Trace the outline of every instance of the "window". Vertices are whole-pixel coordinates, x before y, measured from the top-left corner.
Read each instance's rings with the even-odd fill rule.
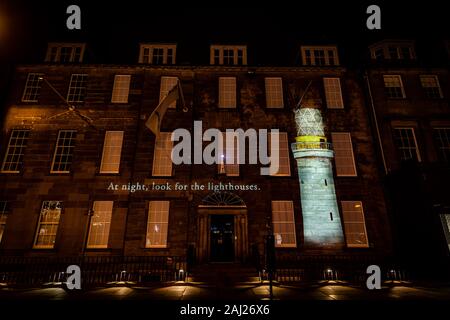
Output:
[[[71,77],[68,93],[67,97],[67,101],[70,102],[84,102],[86,91],[86,86],[88,75],[86,74],[72,74]]]
[[[266,101],[267,108],[283,108],[284,104],[283,99],[283,91],[282,78],[265,78]]]
[[[412,160],[420,162],[421,161],[419,151],[417,147],[417,144],[415,136],[414,129],[412,128],[394,128],[394,138],[401,160]]]
[[[338,56],[337,47],[333,46],[322,46],[318,47],[312,46],[302,46],[301,49],[302,57],[302,61],[303,65],[324,66],[335,66],[339,65],[339,60]]]
[[[290,162],[289,155],[290,153],[288,140],[288,136],[286,132],[280,132],[278,133],[279,143],[279,148],[274,150],[270,147],[271,152],[278,152],[279,156],[279,168],[277,173],[272,176],[290,176]],[[269,141],[269,146],[271,146],[271,135],[270,133],[268,137]]]
[[[2,166],[2,173],[19,173],[22,167],[25,150],[29,138],[30,130],[12,130],[7,148]]]
[[[119,173],[119,171],[124,132],[122,131],[106,131],[105,136],[102,157],[101,165],[100,169],[100,173]]]
[[[340,80],[339,78],[324,78],[323,81],[324,81],[324,85],[327,104],[327,107],[331,109],[337,109],[344,108],[341,89]]]
[[[154,48],[153,51],[153,55],[152,64],[157,65],[164,64],[164,49],[162,48]]]
[[[435,128],[434,127],[433,132],[434,139],[436,143],[440,159],[445,162],[450,162],[450,128]]]
[[[344,229],[346,238],[347,246],[350,247],[369,247],[368,241],[364,215],[362,203],[361,201],[341,201],[344,224]]]
[[[220,77],[219,80],[219,108],[236,108],[236,78],[232,77]]]
[[[272,201],[272,217],[273,233],[275,237],[275,247],[282,248],[296,248],[296,242],[295,221],[294,216],[293,201]]]
[[[351,137],[350,133],[341,133],[333,132],[331,134],[334,152],[335,152],[335,160],[336,172],[337,176],[357,176],[356,168],[355,164],[353,151]]]
[[[400,49],[402,57],[405,60],[410,60],[412,59],[411,48],[409,47],[401,47]]]
[[[34,244],[34,248],[39,248],[50,249],[54,248],[58,228],[61,214],[62,210],[62,201],[44,201],[42,205],[39,220],[36,234]]]
[[[74,130],[63,130],[59,131],[55,150],[51,169],[51,173],[69,173],[72,162],[73,152],[75,143],[76,131]]]
[[[315,65],[322,66],[326,64],[325,53],[325,51],[323,50],[314,50],[314,53]]]
[[[388,47],[388,49],[389,55],[391,60],[397,60],[401,57],[399,57],[399,52],[397,47]]]
[[[210,65],[247,65],[247,50],[246,46],[224,45],[212,45],[210,48]]]
[[[46,58],[46,62],[74,63],[78,63],[82,62],[85,49],[85,44],[79,43],[50,43],[48,46],[47,54]]]
[[[91,217],[90,224],[89,234],[86,247],[89,248],[107,248],[108,244],[110,229],[112,215],[113,205],[113,201],[94,201],[93,209],[93,213]]]
[[[1,243],[6,225],[8,211],[7,208],[7,202],[5,201],[0,201],[0,243]]]
[[[115,76],[112,95],[111,102],[114,103],[128,103],[129,90],[130,88],[131,75],[115,75]]]
[[[421,75],[420,77],[421,85],[427,98],[434,99],[438,99],[443,97],[438,78],[436,75]]]
[[[384,83],[386,95],[389,98],[405,98],[405,94],[402,82],[401,77],[400,75],[385,75],[383,76],[384,80]]]
[[[176,85],[178,81],[178,77],[173,77],[163,76],[162,78],[161,76],[160,93],[159,102],[161,102],[167,95],[170,91]],[[169,108],[176,108],[176,100],[169,105]]]
[[[233,65],[234,63],[234,50],[230,49],[224,49],[223,52],[223,64],[226,65]]]
[[[374,55],[376,60],[380,61],[384,60],[384,50],[383,48],[379,48],[374,51]]]
[[[146,248],[166,248],[167,246],[168,225],[169,215],[169,211],[170,201],[150,201],[149,203],[148,220],[147,227],[146,244]]]
[[[43,73],[29,73],[27,77],[27,79],[22,98],[23,103],[24,102],[38,102],[38,100],[40,93],[41,85],[42,81]]]
[[[239,156],[238,149],[239,140],[237,135],[234,133],[232,141],[228,144],[226,140],[226,134],[224,131],[222,134],[224,153],[219,160],[218,169],[221,174],[225,174],[228,176],[239,176],[239,162],[238,164]]]
[[[154,152],[153,165],[152,176],[172,176],[172,160],[171,156],[173,145],[173,141],[171,141],[171,132],[161,132],[155,143],[155,148]]]
[[[140,50],[139,63],[158,65],[170,65],[175,64],[176,56],[176,44],[140,44]]]

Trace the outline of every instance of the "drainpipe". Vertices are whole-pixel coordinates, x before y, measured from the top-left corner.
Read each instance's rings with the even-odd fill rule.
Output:
[[[382,158],[382,160],[386,176],[388,174],[388,170],[386,162],[382,143],[381,138],[380,132],[378,124],[377,116],[374,104],[371,88],[369,79],[367,71],[365,71],[365,73],[364,77],[366,81],[369,96],[371,105],[371,107],[374,119],[377,136],[380,149]]]

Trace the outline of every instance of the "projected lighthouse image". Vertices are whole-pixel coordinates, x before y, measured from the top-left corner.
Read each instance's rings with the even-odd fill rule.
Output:
[[[324,127],[320,110],[314,108],[306,107],[295,110],[295,117],[297,132],[296,142],[291,145],[294,156],[297,162],[300,186],[300,195],[302,210],[304,233],[304,242],[306,247],[329,248],[338,248],[344,246],[344,240],[342,227],[336,197],[332,166],[332,159],[334,155],[331,144],[327,142],[324,132]]]

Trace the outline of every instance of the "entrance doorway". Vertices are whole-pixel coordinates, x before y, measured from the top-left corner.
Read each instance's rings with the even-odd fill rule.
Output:
[[[234,261],[234,215],[212,215],[210,221],[210,257],[211,261],[216,262],[229,262]]]

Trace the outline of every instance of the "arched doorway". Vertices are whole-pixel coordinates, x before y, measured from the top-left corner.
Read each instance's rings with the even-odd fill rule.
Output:
[[[248,253],[247,214],[247,208],[243,200],[239,197],[231,192],[224,191],[211,193],[203,199],[197,210],[198,217],[197,224],[198,233],[197,238],[197,259],[199,263],[208,262],[222,262],[245,261],[247,257]]]

